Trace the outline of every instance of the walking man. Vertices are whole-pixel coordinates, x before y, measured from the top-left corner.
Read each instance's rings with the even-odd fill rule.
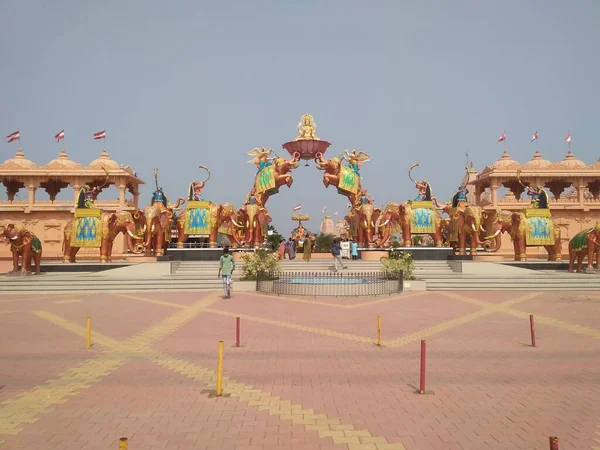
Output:
[[[218,276],[222,279],[223,287],[225,295],[224,298],[231,298],[232,274],[235,268],[235,263],[233,257],[229,252],[229,248],[224,246],[223,254],[220,258]]]
[[[333,256],[334,262],[334,271],[337,272],[338,270],[338,263],[342,269],[347,269],[347,268],[343,263],[341,256],[341,247],[339,239],[336,238],[333,242],[331,251]]]

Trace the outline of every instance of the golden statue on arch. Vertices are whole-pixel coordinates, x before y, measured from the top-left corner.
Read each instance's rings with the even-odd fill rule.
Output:
[[[304,114],[301,119],[297,127],[299,134],[293,141],[304,140],[321,140],[316,135],[317,126],[312,115],[308,114]]]

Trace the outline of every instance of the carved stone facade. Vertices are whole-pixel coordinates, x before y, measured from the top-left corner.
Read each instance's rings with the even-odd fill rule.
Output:
[[[58,157],[41,167],[26,158],[20,148],[14,157],[0,164],[0,182],[6,188],[7,200],[0,200],[0,224],[13,223],[27,227],[40,238],[43,248],[43,258],[62,260],[63,230],[67,222],[72,219],[79,190],[87,184],[93,186],[102,184],[108,172],[109,185],[115,185],[119,192],[119,200],[103,200],[101,192],[96,204],[99,208],[107,212],[122,210],[137,211],[139,196],[139,185],[144,184],[129,166],[123,167],[109,157],[105,149],[99,157],[86,166],[71,160],[65,151],[61,151]],[[113,259],[117,258],[126,251],[124,238],[121,234],[114,242]],[[78,260],[89,259],[99,260],[99,249],[80,249]],[[69,187],[73,190],[72,200],[57,200],[56,196],[62,190]],[[11,258],[9,246],[0,244],[0,259]],[[27,190],[27,200],[15,199],[16,195],[22,188]],[[132,196],[127,198],[127,192]]]
[[[520,171],[520,181],[527,186],[543,186],[549,194],[549,206],[553,218],[560,227],[563,259],[568,258],[568,242],[578,232],[600,221],[600,160],[590,165],[579,160],[569,151],[563,160],[553,163],[543,158],[538,149],[528,163],[522,164],[512,159],[505,150],[501,158],[490,166],[486,166],[483,171],[471,177],[468,186],[471,204],[480,206],[490,213],[490,217],[484,227],[493,234],[492,220],[495,212],[504,211],[516,212],[528,207],[531,200],[526,197],[524,188],[517,177],[517,172]],[[510,236],[502,234],[502,247],[498,253],[508,258],[514,254]],[[542,247],[530,247],[527,253],[529,259],[545,258],[547,254]],[[506,187],[507,191],[501,198],[498,191]]]

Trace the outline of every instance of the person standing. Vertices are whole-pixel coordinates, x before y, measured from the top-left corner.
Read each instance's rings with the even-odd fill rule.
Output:
[[[235,262],[232,255],[229,252],[229,248],[225,247],[223,250],[223,254],[220,258],[218,275],[222,280],[225,297],[223,298],[231,298],[232,278],[232,274],[235,268]]]
[[[334,264],[334,271],[338,273],[338,264],[340,265],[342,269],[347,269],[347,268],[343,263],[342,259],[341,258],[341,248],[340,244],[339,239],[334,239],[331,250],[332,256],[333,254]]]
[[[308,233],[305,237],[303,244],[303,259],[307,262],[311,261],[312,247],[312,241],[309,234]]]
[[[341,242],[341,255],[342,259],[350,259],[350,244],[348,240],[344,238]]]
[[[352,260],[357,260],[358,258],[358,244],[353,239],[351,242],[351,252]]]
[[[285,258],[286,246],[285,241],[283,238],[280,242],[278,249],[278,250],[279,259],[283,259]]]
[[[287,246],[288,256],[290,260],[294,260],[296,256],[295,241],[290,238],[289,237],[287,244]]]

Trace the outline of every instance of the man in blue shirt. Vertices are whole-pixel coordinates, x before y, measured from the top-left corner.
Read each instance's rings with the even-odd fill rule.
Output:
[[[337,272],[338,270],[338,263],[343,269],[347,269],[347,266],[344,265],[342,260],[341,257],[341,246],[339,241],[340,240],[336,238],[333,242],[331,252],[333,256],[334,262],[334,271]]]

